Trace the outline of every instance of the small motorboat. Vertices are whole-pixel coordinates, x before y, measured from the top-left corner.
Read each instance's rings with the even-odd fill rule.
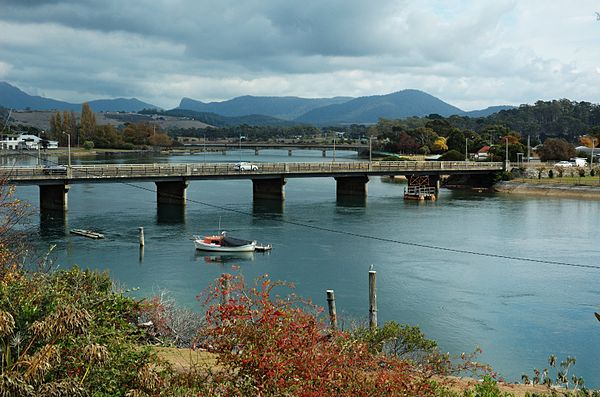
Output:
[[[219,235],[211,235],[202,237],[198,236],[194,236],[195,249],[206,251],[223,252],[251,252],[255,251],[256,245],[256,241],[245,240],[227,236],[226,232],[224,231]]]
[[[94,239],[100,239],[104,238],[104,234],[88,230],[80,229],[71,229],[69,233],[74,234]]]

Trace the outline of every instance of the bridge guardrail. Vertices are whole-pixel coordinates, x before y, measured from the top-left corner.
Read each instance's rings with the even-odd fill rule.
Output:
[[[503,163],[449,162],[421,161],[377,161],[373,162],[344,162],[292,163],[251,163],[259,168],[254,171],[245,171],[235,170],[235,163],[192,163],[184,164],[176,163],[77,165],[71,166],[66,174],[47,173],[43,166],[23,167],[0,167],[0,176],[13,180],[81,179],[165,177],[222,176],[274,174],[323,173],[348,172],[352,173],[391,172],[455,171],[474,171],[497,170],[502,169]]]

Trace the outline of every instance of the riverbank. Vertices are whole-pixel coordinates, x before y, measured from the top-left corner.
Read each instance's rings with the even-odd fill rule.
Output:
[[[514,181],[502,181],[495,184],[494,189],[496,192],[508,194],[527,195],[577,198],[594,199],[600,199],[600,186],[568,184],[550,183],[545,181],[535,182],[530,181],[526,182],[513,180]]]

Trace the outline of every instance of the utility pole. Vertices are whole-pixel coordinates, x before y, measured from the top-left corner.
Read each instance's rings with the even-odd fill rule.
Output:
[[[468,138],[465,138],[465,161],[468,161]]]
[[[530,159],[530,135],[528,135],[527,146],[527,162],[529,165]]]
[[[505,153],[505,171],[508,171],[510,165],[509,158],[508,141],[508,136],[506,136],[505,141],[506,148]]]

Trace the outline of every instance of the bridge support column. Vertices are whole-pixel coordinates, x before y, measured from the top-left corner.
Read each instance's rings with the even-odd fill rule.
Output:
[[[438,175],[429,175],[429,186],[431,187],[435,187],[435,192],[436,196],[439,195],[440,185],[440,176]]]
[[[256,200],[260,199],[277,200],[283,201],[285,198],[285,192],[284,188],[286,180],[283,176],[278,178],[258,179],[252,179],[253,187],[253,198]]]
[[[292,149],[288,149],[288,156],[292,156]]]
[[[185,206],[186,202],[186,189],[188,185],[187,181],[170,181],[166,182],[155,182],[157,189],[157,204],[163,204]]]
[[[258,156],[259,154],[259,149],[257,148],[255,148],[255,155]]]
[[[336,183],[336,193],[337,197],[367,197],[367,184],[369,181],[368,175],[360,175],[362,176],[340,177],[335,177]]]
[[[56,185],[39,185],[40,200],[40,210],[67,211],[68,207],[68,196],[69,184],[60,184]]]
[[[327,151],[326,150],[322,150],[322,157],[326,157],[326,153]]]

